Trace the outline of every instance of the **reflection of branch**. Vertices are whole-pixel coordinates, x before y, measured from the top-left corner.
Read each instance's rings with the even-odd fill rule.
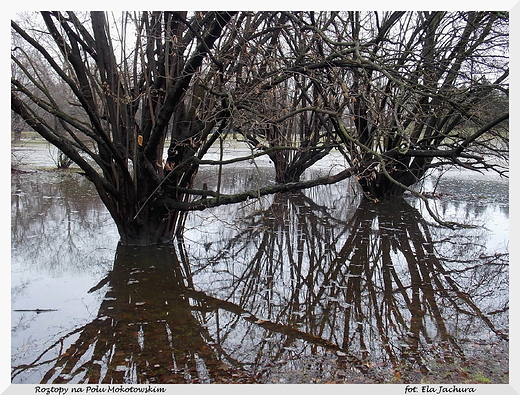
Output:
[[[49,352],[57,346],[60,345],[60,350],[62,349],[64,340],[76,334],[82,332],[86,327],[89,324],[79,327],[64,335],[48,347],[42,352],[38,355],[34,361],[28,364],[23,364],[12,368],[13,372],[11,378],[13,379],[20,374],[24,372],[35,367],[44,365],[51,362],[55,361],[60,357],[53,358],[49,360],[39,362],[43,357],[43,356]]]
[[[304,194],[276,195],[270,207],[242,218],[237,235],[216,247],[217,254],[207,258],[215,268],[205,266],[198,275],[209,269],[221,274],[218,264],[225,265],[229,258],[224,251],[233,251],[233,262],[243,262],[242,266],[232,265],[233,280],[220,290],[213,282],[210,292],[221,299],[238,301],[236,306],[226,308],[214,301],[211,305],[228,309],[236,314],[237,319],[227,324],[228,329],[221,339],[233,336],[235,327],[241,314],[257,325],[264,324],[263,329],[284,334],[286,343],[295,337],[314,345],[331,344],[357,359],[354,363],[367,365],[374,362],[370,353],[382,351],[394,366],[408,366],[412,369],[426,369],[430,348],[435,341],[442,348],[445,361],[452,362],[455,354],[465,359],[464,352],[451,330],[446,301],[455,300],[472,306],[473,311],[463,311],[458,307],[454,312],[465,317],[479,316],[485,327],[495,330],[491,319],[483,319],[477,303],[468,295],[462,295],[455,282],[450,282],[446,276],[458,274],[444,268],[434,249],[439,243],[433,240],[428,224],[418,211],[401,199],[374,204],[364,199],[349,222],[332,219],[328,211],[319,206],[298,199],[306,199]],[[266,357],[275,359],[283,351],[279,349],[278,353],[274,350]],[[277,289],[284,289],[279,300],[275,299]],[[257,351],[257,359],[266,358],[265,352]],[[299,328],[295,333],[290,330],[295,325]],[[395,270],[401,265],[402,271]]]
[[[281,333],[291,338],[296,338],[301,339],[315,345],[321,346],[336,353],[362,372],[376,378],[380,376],[358,358],[350,354],[341,347],[334,343],[321,337],[295,329],[289,326],[281,324],[271,321],[258,318],[238,305],[231,302],[218,299],[199,291],[191,290],[186,293],[192,297],[206,304],[208,307],[216,309],[221,308],[233,313],[247,321],[257,325],[272,332]],[[384,380],[380,378],[381,383]]]
[[[329,264],[336,250],[336,242],[347,230],[348,221],[331,217],[330,208],[324,205],[319,205],[301,193],[276,194],[270,207],[259,213],[255,212],[241,219],[239,232],[225,244],[217,249],[219,253],[207,259],[214,263],[226,259],[225,251],[234,251],[234,255],[246,254],[243,270],[234,283],[232,292],[228,296],[234,295],[238,287],[241,287],[239,294],[244,302],[251,306],[261,293],[263,283],[271,293],[276,289],[277,281],[273,276],[284,268],[291,268],[293,281],[287,288],[291,293],[290,300],[279,313],[280,317],[290,315],[294,309],[298,309],[300,295],[306,288],[311,290],[315,287],[320,287],[320,291],[308,295],[310,299],[306,301],[306,306],[318,306],[322,295],[326,294],[326,287],[331,286],[330,281],[342,263]],[[313,271],[306,274],[306,265],[323,271],[324,284],[315,283]],[[253,253],[249,257],[249,249]]]
[[[483,320],[492,331],[499,337],[505,340],[509,340],[508,335],[497,329],[493,323],[486,314],[484,314],[480,308],[476,304],[472,299],[470,295],[462,291],[450,275],[445,272],[444,268],[440,267],[440,262],[437,269],[444,275],[444,277],[451,286],[452,290],[456,296],[456,298],[446,295],[450,301],[455,308],[467,314],[471,314],[471,313],[462,309],[457,303],[457,299],[459,299],[465,303],[474,313],[478,317]]]
[[[482,330],[490,329],[503,339],[507,339],[495,326],[494,315],[506,310],[502,304],[484,316],[474,294],[457,282],[463,270],[448,270],[436,254],[436,246],[427,223],[416,210],[401,199],[375,204],[364,200],[349,220],[333,218],[325,205],[319,206],[302,194],[275,195],[271,208],[244,217],[245,229],[230,240],[219,233],[218,251],[233,250],[233,269],[218,270],[229,262],[226,256],[209,257],[213,266],[197,270],[196,278],[191,280],[188,248],[181,251],[182,266],[175,249],[164,246],[163,250],[119,248],[113,271],[95,289],[108,281],[110,286],[95,320],[65,336],[49,348],[32,363],[14,368],[13,377],[28,369],[54,364],[44,377],[44,381],[57,383],[82,381],[144,382],[153,376],[160,382],[186,382],[185,375],[191,375],[189,380],[203,382],[233,380],[233,372],[251,378],[247,366],[260,367],[283,361],[287,356],[287,348],[297,339],[313,352],[317,349],[335,353],[334,362],[344,362],[375,381],[384,381],[372,366],[379,362],[392,364],[388,368],[401,371],[403,379],[410,380],[409,371],[426,368],[434,348],[447,363],[467,356],[452,328],[452,314],[458,323],[477,318]],[[63,347],[64,339],[79,332],[79,338],[65,350],[60,350],[58,359],[43,362],[43,356],[58,345]],[[216,273],[223,276],[223,285],[211,280],[208,290],[195,290],[196,280]],[[280,341],[271,343],[270,333],[277,335]],[[265,330],[264,336],[258,334],[257,326]],[[244,336],[244,341],[236,343],[237,336]],[[196,367],[204,365],[205,373]],[[489,278],[494,274],[481,273]]]
[[[98,317],[91,322],[65,335],[47,349],[31,364],[17,367],[13,376],[32,368],[52,364],[42,378],[42,383],[127,383],[143,383],[156,381],[165,383],[247,381],[249,376],[240,362],[234,363],[232,359],[227,357],[220,346],[215,346],[209,332],[193,314],[201,306],[191,306],[189,298],[185,295],[187,279],[176,257],[173,247],[151,248],[134,248],[118,245],[113,271],[100,283],[109,282],[109,289],[99,309]],[[63,340],[75,334],[80,335],[66,350],[60,349],[56,359],[40,362],[43,356],[60,344],[63,348]],[[239,378],[233,379],[235,373]]]
[[[87,293],[92,293],[100,289],[110,282],[112,272],[109,272],[108,274],[93,287],[88,290]]]

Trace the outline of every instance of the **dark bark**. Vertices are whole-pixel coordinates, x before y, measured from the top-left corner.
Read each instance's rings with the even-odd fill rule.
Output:
[[[189,211],[198,211],[226,204],[231,204],[238,203],[276,193],[296,191],[321,185],[333,184],[346,179],[353,175],[352,169],[346,169],[332,176],[319,177],[315,179],[304,181],[293,182],[264,187],[259,189],[247,191],[239,193],[226,195],[204,190],[200,191],[188,190],[179,190],[194,195],[202,195],[200,199],[190,202],[184,202],[164,196],[158,199],[159,202],[172,210]]]
[[[12,108],[39,134],[62,151],[81,168],[87,178],[93,182],[118,227],[122,243],[132,245],[160,244],[172,241],[179,212],[154,203],[159,186],[190,187],[198,165],[193,163],[177,166],[195,155],[204,139],[200,139],[196,144],[181,144],[175,148],[176,158],[170,156],[166,167],[161,161],[169,122],[173,118],[175,123],[196,125],[183,136],[172,136],[172,142],[179,138],[187,139],[200,132],[208,134],[215,122],[202,119],[194,121],[194,111],[184,111],[189,106],[186,97],[197,83],[192,82],[204,62],[210,55],[214,45],[223,34],[235,12],[208,12],[203,19],[196,16],[193,21],[186,21],[182,13],[143,13],[140,21],[145,30],[137,32],[148,45],[141,49],[139,39],[135,45],[136,58],[142,52],[142,71],[136,62],[133,76],[120,64],[115,55],[109,22],[103,12],[91,12],[92,36],[73,13],[66,16],[58,12],[41,12],[42,18],[56,46],[63,56],[63,66],[50,54],[47,48],[13,21],[12,28],[38,52],[68,87],[77,107],[84,111],[77,119],[56,103],[51,102],[52,97],[42,83],[38,85],[50,102],[44,101],[23,82],[13,79]],[[70,126],[68,134],[59,132],[39,114],[43,111],[59,118],[62,123]],[[91,138],[97,146],[97,150],[88,148],[76,135],[78,131]],[[93,158],[101,171],[83,158],[84,153]],[[170,198],[181,201],[186,197],[175,192]],[[187,47],[194,44],[194,49],[183,55]],[[161,30],[167,24],[164,37]],[[174,174],[165,178],[176,167]],[[191,30],[184,35],[188,25]],[[29,69],[24,71],[31,78]]]
[[[507,148],[495,148],[495,140],[508,144],[508,132],[491,130],[508,117],[489,105],[491,95],[507,103],[508,64],[507,59],[507,14],[488,12],[395,12],[391,13],[351,12],[193,12],[144,12],[121,17],[122,33],[136,14],[132,31],[136,39],[130,48],[129,37],[114,37],[110,19],[102,12],[91,12],[89,29],[73,13],[41,12],[48,42],[37,38],[41,32],[12,23],[13,39],[24,43],[13,48],[12,108],[35,130],[75,161],[94,184],[116,223],[123,243],[148,245],[172,240],[179,212],[239,202],[272,193],[331,183],[355,175],[367,197],[377,200],[400,195],[423,177],[431,165],[448,162],[473,169],[503,169],[480,156],[480,148],[500,159],[507,157]],[[225,195],[217,191],[195,191],[192,183],[207,151],[230,130],[242,132],[252,149],[268,154],[275,166],[277,186]],[[332,145],[342,151],[350,168],[333,176],[300,183],[304,171],[328,153]],[[74,111],[57,104],[54,91],[64,89],[63,99]],[[489,70],[495,81],[482,81],[480,71]],[[48,118],[58,119],[61,127],[54,130]],[[46,65],[46,74],[34,66],[38,63]],[[467,122],[475,132],[460,130]],[[169,136],[171,141],[164,161],[163,156]],[[95,160],[95,166],[85,160],[85,155]],[[120,45],[122,57],[113,52]],[[493,59],[483,53],[498,54]],[[223,166],[223,160],[212,164]]]
[[[460,143],[450,149],[408,150],[404,154],[395,149],[385,153],[382,157],[386,159],[385,165],[387,174],[378,169],[383,165],[378,161],[374,161],[371,165],[366,165],[363,172],[356,177],[367,197],[374,200],[380,200],[385,198],[402,196],[407,189],[402,186],[411,187],[422,179],[434,161],[444,157],[451,163],[465,166],[461,162],[461,158],[470,158],[483,163],[483,169],[493,169],[492,165],[487,166],[482,156],[464,153],[470,144],[489,131],[509,119],[509,113],[505,113],[490,121],[471,134]]]

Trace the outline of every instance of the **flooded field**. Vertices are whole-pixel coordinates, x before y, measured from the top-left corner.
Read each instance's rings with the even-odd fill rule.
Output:
[[[78,174],[61,170],[12,174],[12,383],[412,383],[507,383],[509,379],[509,274],[509,204],[507,179],[450,171],[437,186],[432,178],[423,183],[422,190],[438,194],[429,204],[444,219],[477,226],[453,229],[439,226],[429,216],[422,202],[410,196],[386,203],[373,204],[360,199],[355,186],[347,180],[337,184],[194,213],[186,215],[184,237],[168,248],[135,248],[118,245],[118,231],[90,183]],[[226,169],[224,176],[226,189],[253,187],[272,178],[267,162],[260,172],[257,166]],[[20,150],[17,157],[37,158],[52,167],[52,154]],[[197,180],[210,186],[215,174],[202,168]],[[334,162],[314,166],[309,172],[327,172]]]

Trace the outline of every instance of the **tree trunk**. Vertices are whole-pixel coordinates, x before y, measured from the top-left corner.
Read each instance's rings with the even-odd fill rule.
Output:
[[[289,159],[288,157],[288,153],[284,152],[275,152],[269,156],[273,160],[275,168],[275,181],[280,184],[300,181],[301,177],[306,170],[328,154],[330,150],[328,149],[319,149],[312,151],[302,151],[298,152]]]
[[[368,167],[357,176],[357,180],[363,191],[365,196],[371,200],[376,201],[394,197],[402,197],[405,191],[419,181],[425,175],[431,160],[430,158],[407,158],[403,156],[386,164],[386,173],[380,169],[381,164],[375,168]]]
[[[124,245],[147,246],[172,243],[175,232],[177,228],[176,226],[179,212],[174,212],[159,206],[150,205],[133,216],[123,216],[124,221],[119,223],[116,221],[120,236],[120,242]]]
[[[405,188],[391,180],[383,173],[374,171],[369,176],[358,178],[358,181],[366,197],[372,200],[376,201],[392,197],[401,197],[406,190]],[[411,172],[405,172],[395,172],[391,175],[394,180],[408,187],[412,186],[417,180]]]

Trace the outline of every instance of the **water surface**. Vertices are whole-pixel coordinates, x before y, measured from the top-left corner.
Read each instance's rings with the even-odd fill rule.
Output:
[[[362,201],[349,180],[333,186],[319,187],[297,193],[272,195],[259,200],[188,214],[183,239],[166,248],[131,248],[118,245],[117,230],[90,184],[79,175],[61,172],[38,172],[12,176],[12,382],[17,383],[80,383],[84,382],[131,383],[304,383],[475,382],[486,380],[498,383],[508,382],[508,182],[494,177],[477,178],[463,173],[451,173],[437,186],[427,181],[423,188],[441,196],[431,201],[434,211],[447,220],[480,226],[452,229],[439,226],[428,215],[422,202],[411,196],[380,205]],[[224,173],[223,191],[255,186],[260,176],[254,166],[247,170],[232,169]],[[214,175],[203,169],[198,177],[199,182],[214,183]],[[260,182],[269,182],[270,173],[262,173]]]

